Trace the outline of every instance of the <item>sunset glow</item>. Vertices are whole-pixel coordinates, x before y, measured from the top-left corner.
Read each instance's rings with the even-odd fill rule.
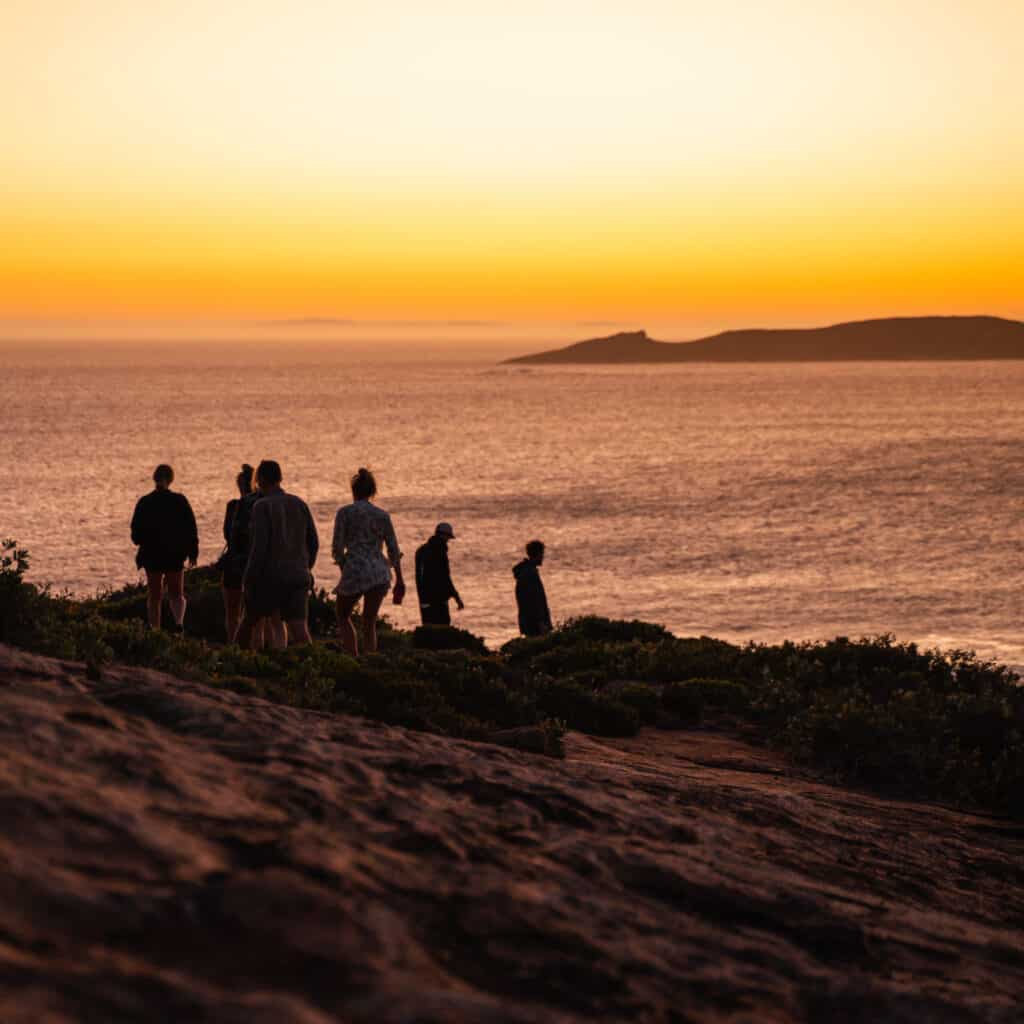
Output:
[[[980,312],[1024,318],[1024,5],[1002,1],[838,4],[725,2],[555,3],[221,3],[16,0],[6,6],[0,64],[3,189],[0,196],[0,318],[481,318],[716,325],[821,323],[876,315]]]

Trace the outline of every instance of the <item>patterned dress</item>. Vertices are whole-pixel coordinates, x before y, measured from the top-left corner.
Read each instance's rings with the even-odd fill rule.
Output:
[[[391,568],[398,568],[402,557],[390,515],[367,500],[363,499],[340,508],[336,514],[332,547],[333,558],[341,569],[341,579],[334,593],[346,596],[360,595],[379,587],[389,588],[391,580]],[[383,554],[386,547],[387,557]]]

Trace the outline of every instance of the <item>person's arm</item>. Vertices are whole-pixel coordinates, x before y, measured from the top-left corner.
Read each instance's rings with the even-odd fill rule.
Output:
[[[307,526],[306,527],[306,540],[309,553],[309,567],[311,571],[315,564],[319,549],[319,538],[315,523],[307,504],[306,509]]]
[[[538,571],[537,575],[538,597],[542,623],[550,633],[553,629],[553,625],[549,608],[546,596],[546,591],[542,580]]]
[[[425,547],[421,546],[415,553],[415,577],[417,593],[421,603],[424,603],[425,591]]]
[[[238,499],[233,499],[226,504],[223,526],[223,534],[225,542],[230,546],[233,522],[238,505]]]
[[[182,495],[183,510],[185,518],[186,536],[188,547],[188,558],[190,565],[194,567],[198,562],[199,546],[197,525],[193,510],[187,498]]]
[[[142,545],[144,541],[145,529],[143,506],[141,498],[137,503],[133,512],[130,529],[132,543],[138,546]]]
[[[393,593],[393,600],[395,604],[402,604],[406,590],[401,564],[402,555],[398,543],[397,538],[391,518],[387,515],[384,540],[389,562],[395,573],[395,583]]]
[[[332,542],[332,555],[333,559],[338,566],[343,568],[345,560],[345,554],[346,532],[345,525],[344,508],[339,508],[336,514]]]
[[[451,578],[450,559],[446,549],[443,553],[443,563],[448,597],[454,599],[459,610],[464,609],[464,604]]]
[[[270,518],[264,505],[258,503],[253,506],[250,522],[250,544],[247,562],[243,577],[243,584],[246,588],[258,581],[264,572],[270,536]]]

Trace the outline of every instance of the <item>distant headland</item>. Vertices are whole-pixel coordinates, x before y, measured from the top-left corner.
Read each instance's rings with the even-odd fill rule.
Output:
[[[642,330],[582,341],[566,347],[506,360],[513,364],[587,364],[735,362],[1024,359],[1024,322],[988,316],[926,317],[875,319],[807,329],[753,329],[729,331],[689,342],[665,342],[652,339]]]

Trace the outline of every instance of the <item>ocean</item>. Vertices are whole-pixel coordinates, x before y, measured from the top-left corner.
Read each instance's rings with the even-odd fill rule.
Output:
[[[31,550],[31,579],[83,595],[137,578],[128,526],[135,500],[149,488],[153,465],[169,461],[198,518],[202,561],[215,559],[222,547],[221,521],[241,463],[276,457],[285,471],[284,487],[308,500],[322,537],[316,581],[330,589],[338,579],[329,552],[334,511],[349,499],[348,478],[362,464],[377,473],[380,505],[392,513],[407,562],[441,519],[454,524],[453,574],[467,607],[454,621],[498,644],[516,633],[512,567],[534,536],[548,545],[543,574],[556,621],[590,613],[663,623],[678,634],[771,642],[887,633],[928,646],[966,649],[1023,668],[1021,482],[1024,466],[1024,363],[878,363],[585,367],[499,366],[505,352],[312,346],[189,344],[175,346],[18,349],[6,353],[0,431],[3,441],[0,531]],[[415,599],[386,613],[403,628],[418,622]]]

